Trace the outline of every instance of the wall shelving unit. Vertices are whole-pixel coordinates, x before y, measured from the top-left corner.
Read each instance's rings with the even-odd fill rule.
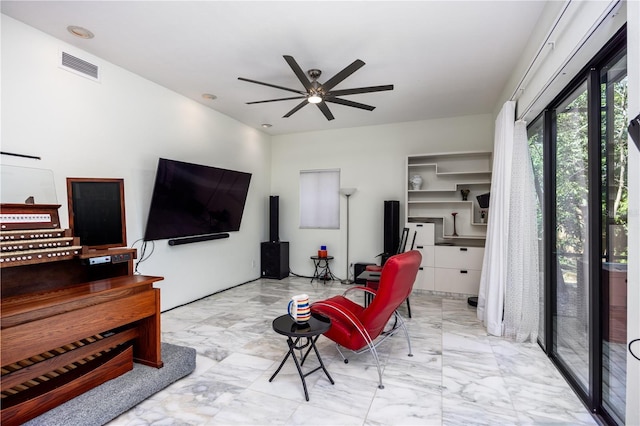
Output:
[[[484,151],[408,155],[406,171],[407,192],[405,209],[407,222],[436,223],[436,242],[444,240],[452,241],[459,240],[484,240],[486,235],[486,223],[488,219],[488,210],[480,207],[475,197],[489,192],[491,183],[492,153]],[[409,180],[415,175],[421,176],[423,182],[420,189],[413,189]],[[461,189],[469,190],[467,201],[463,200]],[[455,224],[457,236],[454,236],[454,221],[452,213],[457,213]],[[484,222],[481,217],[481,210],[487,211]]]

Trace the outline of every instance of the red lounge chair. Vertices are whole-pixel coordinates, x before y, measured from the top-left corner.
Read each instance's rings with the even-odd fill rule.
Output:
[[[398,314],[397,309],[407,298],[412,290],[421,260],[420,252],[413,250],[390,257],[383,266],[377,290],[361,286],[349,288],[341,295],[313,303],[311,308],[313,312],[321,314],[331,319],[331,327],[324,335],[335,342],[341,355],[346,363],[348,362],[340,350],[339,345],[358,354],[370,350],[377,365],[379,377],[379,388],[383,390],[381,369],[376,347],[399,330],[403,330],[407,339],[409,350],[409,356],[412,356],[409,336],[403,318]],[[374,296],[371,303],[364,307],[346,297],[348,293],[357,290],[367,292]],[[392,329],[385,331],[385,327],[389,322],[392,316],[396,316]]]

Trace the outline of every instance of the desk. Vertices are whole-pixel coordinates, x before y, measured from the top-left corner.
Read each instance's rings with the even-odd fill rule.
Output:
[[[321,334],[329,330],[331,323],[329,318],[313,313],[311,318],[307,323],[299,324],[294,321],[289,315],[283,315],[275,319],[272,324],[273,329],[276,333],[287,336],[287,341],[289,348],[288,352],[285,356],[278,368],[268,381],[271,382],[276,376],[290,355],[293,359],[301,379],[303,385],[306,401],[309,401],[309,397],[305,379],[305,377],[321,369],[322,369],[333,386],[334,382],[325,367],[317,349],[315,343]],[[301,368],[311,350],[313,349],[320,364],[320,366],[304,374]],[[299,362],[294,350],[301,350],[308,347],[306,352]],[[302,338],[306,338],[305,344],[298,344]]]
[[[330,270],[329,262],[335,258],[332,256],[321,257],[317,256],[311,256],[310,258],[314,263],[314,271],[313,275],[311,279],[311,284],[314,279],[321,280],[325,283],[330,280],[335,280],[336,278]]]
[[[380,278],[381,272],[377,271],[367,271],[365,270],[355,278],[363,280],[367,281],[378,282],[379,282]]]

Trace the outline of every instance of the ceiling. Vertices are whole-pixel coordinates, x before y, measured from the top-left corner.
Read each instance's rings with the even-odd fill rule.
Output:
[[[273,135],[488,113],[492,113],[546,3],[542,1],[283,1],[3,1],[0,6],[3,13],[248,125]],[[294,96],[291,92],[238,80],[242,77],[295,89],[304,90],[282,55],[292,55],[303,70],[315,68],[322,70],[322,83],[358,58],[367,64],[334,88],[341,89],[392,84],[395,90],[345,96],[349,100],[375,106],[375,110],[369,111],[328,103],[335,119],[329,122],[315,105],[308,105],[288,118],[282,117],[301,101],[295,100],[249,105],[245,102]],[[69,25],[84,26],[96,35],[90,40],[76,38],[66,30]],[[202,93],[215,94],[216,100],[203,100]],[[261,123],[270,123],[272,128],[262,128]]]

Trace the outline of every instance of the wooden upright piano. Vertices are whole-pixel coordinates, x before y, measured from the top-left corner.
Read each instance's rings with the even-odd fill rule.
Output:
[[[1,330],[1,407],[0,422],[4,425],[21,424],[84,392],[132,369],[134,361],[158,368],[162,367],[160,332],[160,291],[152,285],[163,278],[133,274],[133,261],[136,257],[136,249],[87,250],[67,230],[60,229],[57,205],[2,204],[0,214]]]

